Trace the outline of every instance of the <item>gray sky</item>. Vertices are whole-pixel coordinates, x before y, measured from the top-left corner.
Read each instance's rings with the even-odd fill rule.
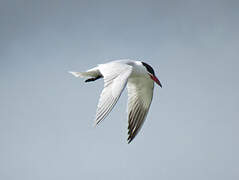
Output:
[[[37,1],[8,0],[0,2],[0,131],[0,179],[9,180],[27,180],[104,179],[125,179],[210,180],[239,179],[239,120],[239,87],[238,83],[239,27],[239,1],[234,0],[188,0],[178,1],[174,0],[160,1],[145,0],[117,1],[107,0],[71,1],[56,0],[48,1]],[[103,81],[85,84],[82,79],[78,79],[67,73],[69,70],[82,71],[101,63],[120,58],[130,58],[144,61],[152,65],[164,88],[156,87],[151,108],[143,128],[131,144],[127,145],[127,123],[126,106],[127,94],[125,91],[112,113],[96,128],[92,127],[98,99],[103,85]]]

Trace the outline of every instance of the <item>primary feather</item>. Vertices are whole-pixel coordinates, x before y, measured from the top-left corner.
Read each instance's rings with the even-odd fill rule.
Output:
[[[101,64],[96,67],[89,70],[85,72],[69,72],[77,77],[91,77],[84,82],[93,81],[103,77],[104,79],[104,88],[100,96],[97,108],[95,122],[96,125],[102,121],[111,111],[117,102],[122,92],[127,84],[128,96],[128,144],[133,140],[140,130],[144,122],[148,112],[153,97],[154,81],[160,85],[161,84],[154,74],[152,67],[145,63],[139,61],[127,60],[117,60],[105,64]]]

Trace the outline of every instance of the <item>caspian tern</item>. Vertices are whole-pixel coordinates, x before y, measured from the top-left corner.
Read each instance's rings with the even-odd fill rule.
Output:
[[[86,77],[91,77],[84,81],[87,82],[94,81],[101,78],[105,79],[104,80],[104,88],[100,96],[99,102],[97,108],[96,114],[95,125],[102,121],[111,111],[118,100],[120,96],[126,85],[127,85],[128,95],[128,143],[130,143],[135,137],[137,135],[143,124],[149,109],[153,96],[154,82],[158,84],[161,88],[162,87],[161,83],[155,75],[153,68],[145,62],[129,60],[127,59],[125,60],[119,60],[113,61],[103,64],[99,64],[98,66],[88,70],[85,72],[68,72],[77,77],[85,78]]]

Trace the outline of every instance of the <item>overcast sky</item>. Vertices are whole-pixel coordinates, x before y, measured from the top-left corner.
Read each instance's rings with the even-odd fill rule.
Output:
[[[48,180],[111,179],[120,180],[124,179],[201,180],[239,180],[239,84],[239,22],[239,1],[235,0],[133,0],[106,0],[66,1],[60,0],[42,1],[28,0],[0,0],[0,180]],[[127,95],[126,90],[112,112],[98,127],[92,127],[98,100],[103,84],[102,79],[86,85],[82,79],[78,79],[66,72],[71,71],[84,71],[98,64],[121,58],[128,58],[144,61],[153,66],[156,74],[162,82],[163,88],[155,86],[153,102],[143,127],[131,144],[127,144]]]

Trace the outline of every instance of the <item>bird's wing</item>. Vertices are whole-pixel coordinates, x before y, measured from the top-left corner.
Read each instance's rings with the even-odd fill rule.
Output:
[[[128,93],[128,143],[130,143],[135,137],[141,128],[147,115],[151,102],[152,101],[154,84],[152,80],[144,77],[139,77],[137,78],[133,78],[129,80],[127,85]]]
[[[111,111],[114,106],[118,100],[122,92],[126,85],[128,79],[132,71],[132,66],[120,63],[109,63],[107,64],[103,64],[98,67],[100,71],[104,78],[104,88],[100,96],[100,97],[97,109],[95,123],[96,125],[104,119]]]

